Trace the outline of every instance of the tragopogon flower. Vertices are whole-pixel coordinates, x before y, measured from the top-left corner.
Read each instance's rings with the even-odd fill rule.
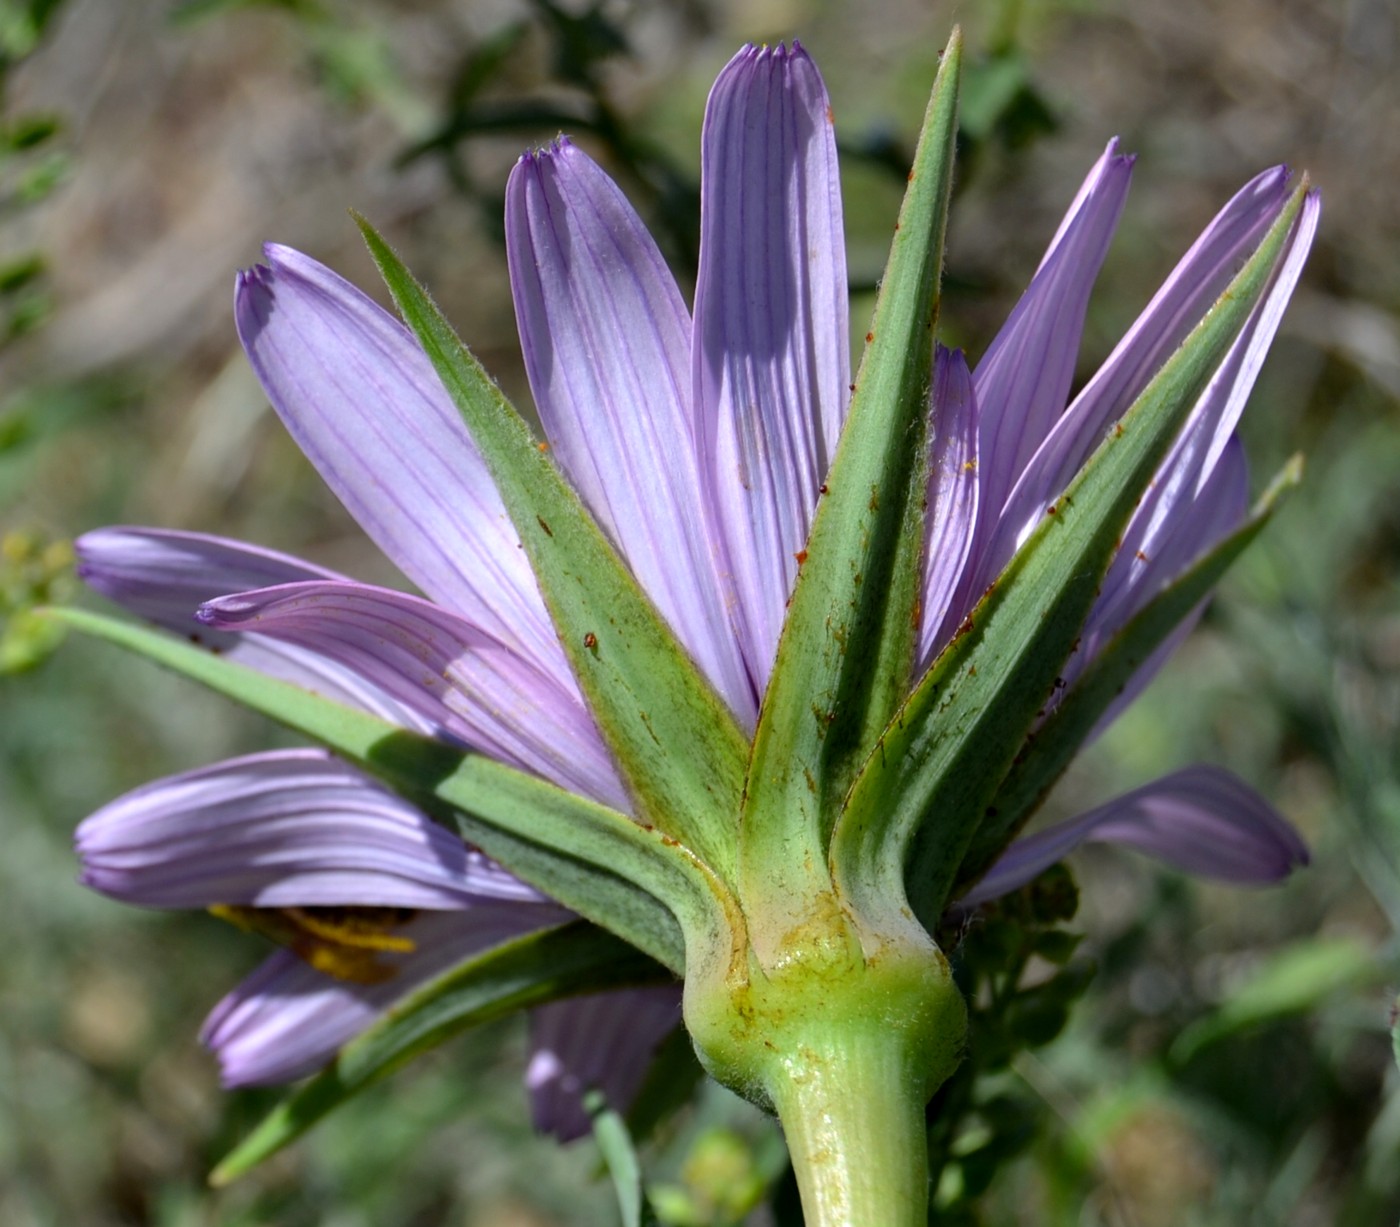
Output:
[[[507,186],[506,229],[511,280],[527,373],[551,455],[742,730],[755,730],[794,581],[848,404],[851,376],[841,203],[828,95],[811,60],[797,46],[741,50],[711,93],[703,134],[701,263],[692,312],[622,191],[567,139],[521,158]],[[265,263],[237,279],[237,329],[260,381],[293,437],[363,528],[425,596],[376,588],[264,549],[197,534],[120,527],[90,533],[78,543],[83,577],[110,599],[254,667],[629,813],[633,804],[584,698],[496,486],[427,356],[405,328],[331,271],[297,251],[270,245]],[[324,752],[262,754],[153,784],[99,811],[78,834],[88,884],[130,902],[166,907],[221,906],[289,946],[217,1008],[205,1031],[231,1084],[288,1080],[315,1068],[396,996],[478,949],[559,920],[561,909],[479,856],[378,783]],[[1089,294],[1124,202],[1133,163],[1111,143],[1082,186],[1028,290],[973,372],[959,353],[938,352],[931,408],[924,574],[915,676],[952,640],[1021,542],[1278,219],[1290,194],[1284,169],[1268,170],[1245,186],[1211,222],[1097,374],[1071,399],[1072,375]],[[1244,518],[1247,478],[1234,427],[1312,240],[1319,205],[1309,196],[1266,293],[1204,392],[1128,528],[1052,706],[1064,698],[1098,653],[1165,585],[1234,530]],[[1239,882],[1275,881],[1306,857],[1299,839],[1262,799],[1221,769],[1195,766],[1010,847],[964,898],[964,907],[1018,885],[1086,839],[1119,840],[1187,870]],[[594,1082],[625,1103],[658,1037],[678,1020],[678,994],[668,987],[552,1006],[537,1022],[531,1077],[542,1124],[572,1134],[587,1126],[571,1094]],[[1115,711],[1150,677],[1185,625],[1137,672]]]

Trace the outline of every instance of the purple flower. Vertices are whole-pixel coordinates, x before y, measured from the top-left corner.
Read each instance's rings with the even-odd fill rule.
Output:
[[[831,111],[817,68],[797,45],[740,51],[714,85],[704,126],[701,260],[693,316],[641,221],[607,174],[565,139],[519,160],[506,191],[507,254],[526,369],[553,457],[741,727],[753,731],[816,504],[844,419],[850,384],[845,256]],[[140,528],[101,529],[78,541],[81,572],[93,587],[131,610],[274,675],[476,752],[627,813],[630,799],[573,676],[501,498],[428,359],[406,330],[356,289],[307,256],[269,245],[266,262],[237,279],[237,330],[271,402],[305,453],[366,531],[426,597],[364,585],[280,554],[212,537]],[[230,1084],[287,1080],[314,1069],[396,997],[472,953],[567,914],[460,843],[385,788],[322,752],[258,755],[159,782],[121,798],[82,824],[78,839],[88,885],[129,901],[163,907],[217,906],[252,924],[261,909],[287,946],[217,1008],[204,1030]],[[933,387],[920,672],[940,652],[1032,527],[1281,214],[1288,193],[1282,168],[1256,177],[1212,221],[1098,373],[1071,399],[1071,383],[1089,294],[1126,196],[1133,163],[1112,142],[1085,182],[1027,291],[974,371],[958,353],[939,350]],[[1204,394],[1134,517],[1065,676],[1066,687],[1144,604],[1242,521],[1248,479],[1234,427],[1312,239],[1319,205],[1310,197],[1270,288]],[[1188,871],[1239,882],[1273,881],[1307,858],[1299,838],[1265,802],[1223,771],[1194,767],[1012,846],[963,904],[1012,889],[1087,839],[1125,842]],[[587,1128],[577,1094],[594,1083],[625,1104],[659,1038],[679,1020],[677,992],[663,988],[562,1003],[536,1012],[529,1080],[540,1123],[567,1136]],[[1124,703],[1162,662],[1170,643],[1135,676]]]

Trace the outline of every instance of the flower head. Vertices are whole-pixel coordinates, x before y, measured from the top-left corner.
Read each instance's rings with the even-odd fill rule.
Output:
[[[738,729],[751,736],[760,719],[789,603],[851,398],[846,275],[831,107],[816,67],[798,46],[741,50],[715,82],[703,130],[701,263],[692,312],[625,195],[585,153],[564,139],[521,158],[506,188],[509,271],[526,366],[551,457]],[[136,612],[265,672],[630,816],[644,805],[561,637],[493,472],[414,335],[338,276],[302,253],[269,245],[265,263],[237,278],[237,329],[264,390],[293,436],[357,521],[425,596],[365,585],[283,555],[213,537],[148,529],[104,529],[79,540],[82,573],[93,587]],[[99,811],[79,831],[87,884],[144,905],[275,910],[289,947],[218,1007],[204,1031],[232,1084],[290,1079],[312,1069],[406,989],[506,938],[559,922],[566,914],[355,767],[312,751],[253,756],[148,786]],[[969,622],[984,592],[1284,211],[1290,193],[1281,168],[1256,177],[1212,221],[1101,369],[1071,398],[1076,355],[1091,288],[1123,206],[1133,166],[1112,141],[1090,173],[1021,301],[977,365],[942,349],[933,363],[922,558],[910,687]],[[1318,203],[1308,196],[1262,298],[1200,395],[1135,514],[1042,718],[1048,718],[1135,616],[1242,524],[1248,480],[1234,427],[1313,237]],[[1307,855],[1297,837],[1263,800],[1219,769],[1194,767],[1003,851],[1012,829],[999,832],[964,907],[1018,885],[1086,839],[1119,840],[1193,872],[1244,882],[1278,879]],[[572,1134],[586,1127],[574,1093],[599,1080],[625,1100],[658,1036],[677,1021],[677,994],[670,988],[550,1007],[536,1019],[531,1084],[545,1123]],[[1143,685],[1186,625],[1137,668],[1103,723]],[[338,908],[400,909],[378,923],[352,925]]]

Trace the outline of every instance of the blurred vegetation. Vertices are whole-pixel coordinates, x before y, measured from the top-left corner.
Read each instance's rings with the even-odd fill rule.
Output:
[[[393,580],[270,416],[233,337],[226,289],[264,237],[299,245],[378,293],[344,209],[358,207],[383,227],[513,397],[526,403],[500,248],[500,194],[518,149],[567,130],[607,163],[654,227],[684,280],[695,259],[699,116],[712,76],[742,40],[799,36],[826,73],[841,126],[855,326],[862,331],[937,51],[953,19],[966,23],[971,55],[945,317],[951,340],[979,354],[1028,277],[1086,167],[1115,132],[1141,154],[1134,194],[1093,306],[1080,369],[1091,372],[1213,209],[1251,173],[1275,160],[1308,166],[1326,194],[1323,234],[1243,426],[1259,473],[1303,448],[1310,476],[1155,687],[1067,778],[1053,805],[1066,813],[1194,758],[1226,763],[1271,796],[1310,838],[1315,864],[1281,889],[1253,894],[1206,887],[1099,848],[1078,856],[1079,915],[1068,874],[996,909],[965,935],[958,966],[984,1020],[967,1067],[942,1093],[932,1143],[943,1222],[1373,1227],[1400,1217],[1400,1081],[1391,1005],[1400,987],[1400,486],[1400,217],[1393,208],[1400,130],[1390,121],[1400,30],[1389,0],[1181,0],[1012,0],[955,10],[906,0],[725,2],[356,0],[0,0],[0,690],[1,924],[13,935],[0,968],[0,1222],[16,1225],[616,1223],[618,1204],[594,1142],[561,1149],[530,1135],[519,1085],[523,1034],[491,1026],[375,1089],[261,1172],[214,1194],[202,1178],[276,1095],[223,1092],[194,1038],[201,1016],[262,951],[209,917],[136,914],[75,887],[71,827],[95,806],[151,777],[271,743],[275,733],[220,701],[92,643],[55,644],[25,610],[72,594],[67,540],[99,523],[147,522],[244,536],[371,579]],[[644,1183],[668,1223],[794,1222],[781,1145],[771,1124],[712,1085],[662,1128],[642,1153]]]

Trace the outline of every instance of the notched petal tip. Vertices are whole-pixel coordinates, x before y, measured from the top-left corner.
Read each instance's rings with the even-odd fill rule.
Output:
[[[267,265],[258,263],[236,272],[236,290],[238,294],[252,293],[261,290],[271,292],[275,274],[273,269]]]
[[[726,76],[736,71],[761,67],[782,68],[788,66],[800,66],[816,74],[818,70],[810,55],[795,37],[789,45],[783,42],[745,44],[731,59],[717,80],[716,84]]]
[[[248,603],[238,599],[235,594],[225,597],[218,597],[205,602],[196,609],[194,617],[198,623],[215,629],[236,628],[246,619],[240,615],[245,615],[250,607]]]
[[[560,159],[566,158],[577,150],[568,134],[561,132],[543,145],[529,147],[522,151],[509,178],[514,179],[517,174],[548,167]]]
[[[107,569],[102,563],[113,546],[118,543],[119,529],[101,528],[81,534],[72,542],[75,575],[87,585],[104,594],[106,590],[102,585],[108,580]]]
[[[241,341],[246,345],[268,327],[274,302],[276,274],[268,265],[256,264],[236,273],[234,304],[235,326]]]

